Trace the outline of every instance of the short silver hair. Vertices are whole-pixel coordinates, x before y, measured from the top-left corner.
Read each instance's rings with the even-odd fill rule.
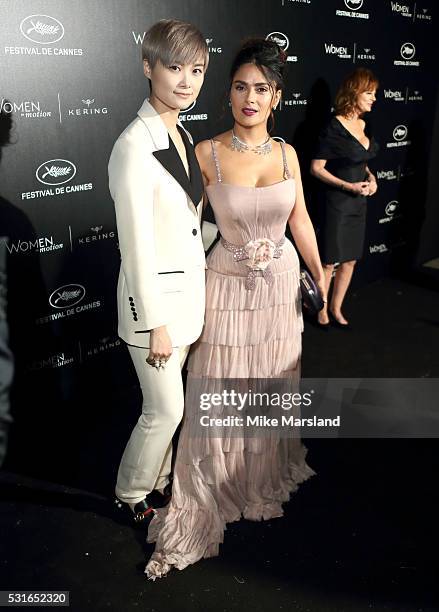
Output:
[[[193,25],[189,23],[176,20],[161,20],[154,24],[146,33],[142,45],[142,59],[147,61],[152,69],[159,60],[165,67],[174,64],[190,64],[201,58],[204,62],[204,68],[207,68],[209,57],[207,43],[202,33]]]

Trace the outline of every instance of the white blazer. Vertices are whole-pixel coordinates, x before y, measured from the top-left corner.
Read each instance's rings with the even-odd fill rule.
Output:
[[[203,181],[190,136],[179,122],[178,126],[185,145],[190,174],[189,180],[182,162],[163,122],[153,107],[145,100],[136,118],[121,134],[114,145],[109,162],[109,188],[115,205],[121,264],[117,291],[119,335],[127,344],[149,348],[151,329],[166,325],[174,347],[191,344],[200,336],[204,321],[205,283],[205,259],[197,207],[202,208]]]

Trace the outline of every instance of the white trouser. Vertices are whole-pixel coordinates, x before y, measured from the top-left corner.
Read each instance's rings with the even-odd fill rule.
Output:
[[[169,482],[172,454],[172,437],[183,416],[184,404],[184,397],[181,371],[189,351],[189,346],[174,348],[165,368],[158,369],[146,363],[150,348],[141,348],[128,345],[128,349],[135,367],[143,395],[142,413],[129,439],[120,463],[115,491],[118,498],[128,503],[135,504],[143,500],[147,494],[156,488],[161,489]]]

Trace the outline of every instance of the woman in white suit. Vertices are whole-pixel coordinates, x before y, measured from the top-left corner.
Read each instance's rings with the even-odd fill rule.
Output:
[[[135,521],[148,523],[154,512],[154,507],[166,504],[172,457],[172,437],[183,415],[184,400],[181,370],[190,346],[200,335],[204,321],[205,266],[199,219],[203,189],[202,177],[194,152],[191,139],[178,120],[179,112],[190,105],[198,96],[208,62],[208,50],[204,37],[193,25],[175,20],[162,20],[151,27],[144,37],[142,52],[145,76],[150,80],[150,97],[143,104],[137,116],[116,141],[109,161],[109,187],[115,206],[121,258],[121,266],[117,291],[119,335],[126,343],[137,373],[143,396],[142,412],[125,449],[119,468],[116,487],[116,503],[121,508],[124,501],[133,511]]]

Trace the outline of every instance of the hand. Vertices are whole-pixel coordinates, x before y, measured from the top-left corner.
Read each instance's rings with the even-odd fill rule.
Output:
[[[370,185],[368,181],[361,181],[363,182],[348,183],[348,190],[353,193],[357,195],[360,195],[365,196],[369,195],[369,189]]]
[[[374,176],[373,175],[369,175],[368,179],[369,191],[368,195],[370,196],[375,194],[377,190],[377,182]]]
[[[150,333],[150,349],[147,362],[154,366],[154,361],[167,361],[173,352],[171,340],[165,325],[157,328],[152,329]]]

